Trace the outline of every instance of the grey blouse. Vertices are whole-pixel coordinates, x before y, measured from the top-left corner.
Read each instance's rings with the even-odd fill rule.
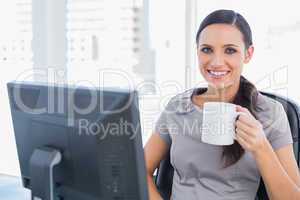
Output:
[[[155,131],[170,147],[170,155],[171,163],[174,168],[174,173],[171,199],[174,200],[222,200],[226,199],[249,200],[254,200],[259,184],[260,178],[260,174],[255,161],[251,153],[246,151],[238,162],[226,168],[225,169],[221,158],[222,152],[222,146],[217,146],[204,143],[201,140],[202,111],[198,106],[194,105],[191,99],[197,89],[191,89],[172,98],[167,105],[156,122]],[[260,94],[258,95],[257,104],[262,110],[256,113],[257,118],[262,124],[266,136],[273,148],[275,150],[292,143],[291,133],[287,117],[282,105],[276,101]]]

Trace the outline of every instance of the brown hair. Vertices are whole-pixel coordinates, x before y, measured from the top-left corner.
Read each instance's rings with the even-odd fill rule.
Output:
[[[254,85],[241,75],[240,80],[240,84],[239,89],[237,93],[233,102],[234,104],[239,105],[240,105],[247,108],[256,119],[256,117],[255,112],[260,110],[258,106],[257,105],[257,97],[259,92],[258,91]],[[244,152],[244,150],[236,140],[235,139],[234,144],[227,146],[223,146],[223,150],[222,157],[226,168],[227,167],[234,164],[243,156]]]

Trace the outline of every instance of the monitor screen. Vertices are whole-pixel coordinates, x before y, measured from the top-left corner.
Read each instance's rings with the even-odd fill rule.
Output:
[[[31,189],[32,195],[40,199],[89,200],[139,200],[148,199],[145,165],[138,105],[138,95],[136,91],[107,88],[91,88],[62,85],[53,85],[19,82],[11,82],[7,84],[16,143],[22,178],[24,187]]]

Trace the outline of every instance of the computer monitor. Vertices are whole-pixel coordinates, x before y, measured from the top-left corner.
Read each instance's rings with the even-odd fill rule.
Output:
[[[22,178],[24,187],[31,189],[32,199],[52,200],[56,199],[71,200],[144,200],[148,199],[147,183],[138,106],[138,95],[136,91],[116,89],[94,88],[40,84],[20,82],[11,82],[7,84],[16,143]]]

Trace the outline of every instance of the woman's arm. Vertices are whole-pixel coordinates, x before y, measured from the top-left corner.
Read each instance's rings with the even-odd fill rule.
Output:
[[[152,200],[163,200],[158,191],[153,181],[153,173],[154,171],[158,166],[160,162],[165,156],[168,151],[168,146],[164,140],[156,133],[154,133],[150,138],[147,143],[144,149],[145,155],[146,168],[147,174],[147,178],[149,195],[149,199]]]
[[[275,152],[273,150],[269,142],[266,140],[263,148],[256,152],[254,156],[259,169],[267,189],[270,199],[277,200],[285,199],[294,200],[300,200],[300,181],[298,168],[294,158],[292,159],[293,155],[292,148],[292,144],[285,147],[281,148]]]
[[[294,156],[293,150],[291,145],[286,146],[279,149],[275,152],[266,138],[261,124],[251,114],[247,109],[237,105],[237,110],[246,114],[240,116],[236,123],[236,133],[237,140],[244,149],[249,151],[253,153],[255,159],[265,184],[270,198],[277,200],[286,199],[293,200],[300,199],[300,179],[299,170],[296,163]]]

